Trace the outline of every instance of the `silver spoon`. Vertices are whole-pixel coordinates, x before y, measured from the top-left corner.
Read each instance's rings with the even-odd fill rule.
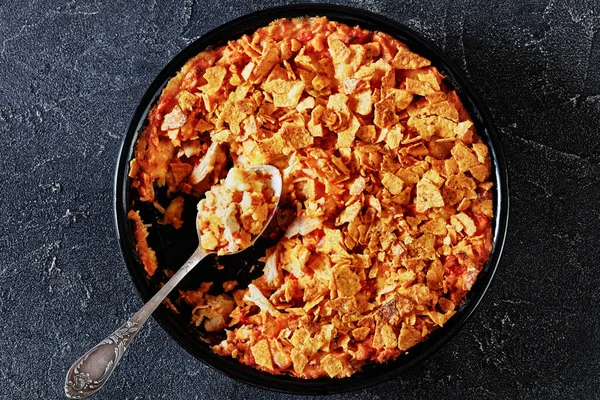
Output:
[[[99,391],[108,380],[110,376],[120,361],[129,344],[140,330],[148,318],[183,278],[204,258],[210,253],[198,247],[191,256],[175,274],[146,304],[119,328],[95,346],[73,364],[66,374],[65,389],[66,396],[71,399],[78,399],[90,396]],[[278,198],[273,211],[265,223],[263,230],[268,226],[278,205],[282,190],[282,179],[279,170],[275,167],[267,165],[248,167],[251,170],[260,170],[269,175],[270,179],[267,182]],[[261,236],[262,230],[252,241],[251,246]],[[244,248],[226,255],[236,254],[246,249]],[[196,229],[199,236],[200,232]]]

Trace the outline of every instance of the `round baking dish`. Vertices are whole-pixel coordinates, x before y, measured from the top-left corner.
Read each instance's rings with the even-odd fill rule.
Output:
[[[136,110],[122,145],[115,177],[115,212],[117,229],[122,252],[133,281],[142,299],[147,302],[157,290],[161,282],[159,276],[148,280],[135,250],[135,241],[127,215],[133,204],[147,222],[156,217],[151,207],[137,202],[137,193],[130,187],[128,175],[129,165],[137,138],[143,127],[149,111],[159,97],[163,88],[189,58],[208,48],[219,46],[244,34],[248,34],[278,18],[309,16],[324,16],[351,26],[358,25],[366,29],[388,33],[404,42],[415,52],[428,58],[447,77],[446,84],[455,89],[472,117],[479,135],[489,147],[492,164],[491,178],[494,183],[494,211],[493,232],[494,244],[491,256],[459,310],[443,327],[433,332],[427,340],[412,348],[393,362],[368,366],[349,378],[307,380],[269,374],[241,364],[235,360],[214,354],[191,325],[185,311],[178,314],[162,304],[153,316],[165,331],[188,352],[209,366],[237,380],[266,389],[297,394],[329,394],[360,389],[395,377],[428,357],[445,343],[462,327],[481,301],[493,277],[499,262],[506,234],[509,210],[508,180],[505,160],[495,127],[487,108],[468,79],[439,48],[410,29],[392,20],[364,10],[341,6],[312,4],[308,5],[293,5],[267,9],[238,18],[207,33],[189,45],[168,64],[149,87]],[[197,245],[197,237],[193,230],[194,224],[183,224],[191,226],[191,230],[183,228],[178,231],[155,224],[150,229],[149,245],[156,251],[161,267],[178,268]],[[216,271],[214,258],[209,258],[181,283],[182,288],[197,288],[201,281],[237,279],[241,282],[255,277],[260,268],[251,269],[249,260],[255,259],[251,249],[240,257],[221,258],[220,263],[236,267]],[[187,206],[196,200],[186,199],[187,215],[184,211],[184,219],[194,221],[195,206]]]

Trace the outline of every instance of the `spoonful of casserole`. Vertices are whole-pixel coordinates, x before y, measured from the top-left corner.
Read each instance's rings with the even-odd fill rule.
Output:
[[[277,167],[262,165],[244,169],[235,167],[230,170],[226,178],[210,189],[199,203],[196,224],[199,241],[198,247],[190,257],[165,285],[137,312],[119,328],[95,346],[74,363],[67,373],[65,384],[65,394],[72,399],[85,398],[99,391],[106,382],[118,364],[128,346],[149,317],[176,286],[207,254],[230,255],[238,253],[253,245],[269,224],[278,205],[282,190],[282,177]]]

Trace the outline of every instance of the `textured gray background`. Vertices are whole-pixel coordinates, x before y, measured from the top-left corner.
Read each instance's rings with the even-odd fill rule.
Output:
[[[113,221],[112,190],[115,163],[120,143],[134,109],[147,86],[167,62],[197,36],[239,15],[284,2],[153,1],[141,2],[41,1],[0,0],[0,391],[0,399],[61,399],[65,371],[84,350],[107,334],[141,305],[119,252]],[[409,0],[405,1],[355,1],[350,4],[381,13],[414,28],[441,46],[467,73],[491,107],[507,154],[512,187],[512,213],[507,245],[496,279],[477,313],[447,346],[414,370],[394,380],[362,391],[333,397],[337,399],[388,398],[600,398],[600,275],[599,260],[600,180],[600,3],[592,1]],[[272,399],[288,397],[236,383],[198,362],[179,347],[151,319],[98,399]]]

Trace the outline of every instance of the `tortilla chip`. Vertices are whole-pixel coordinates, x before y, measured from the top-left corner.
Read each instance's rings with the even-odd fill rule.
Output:
[[[426,96],[435,93],[436,91],[429,83],[425,82],[415,79],[407,78],[405,81],[405,90],[410,93],[421,96]]]
[[[267,76],[273,67],[280,62],[280,51],[278,47],[270,44],[265,47],[265,48],[261,57],[256,66],[253,68],[251,76],[253,81],[260,81],[263,77]]]
[[[391,194],[396,195],[398,194],[403,190],[404,182],[394,174],[385,171],[381,180],[382,184],[389,190]]]
[[[265,88],[273,97],[273,102],[276,107],[296,108],[304,90],[305,85],[302,81],[288,82],[281,79],[276,79],[265,84]]]
[[[416,211],[422,213],[426,211],[431,208],[444,206],[444,200],[437,186],[428,179],[424,178],[417,183],[416,202]]]
[[[227,70],[222,66],[216,66],[207,68],[204,74],[204,79],[206,79],[207,83],[199,88],[202,92],[210,96],[215,94],[222,86]]]
[[[430,61],[423,57],[417,54],[412,52],[406,48],[400,47],[394,58],[391,63],[394,68],[410,70],[425,67],[431,65]]]
[[[336,284],[337,289],[337,293],[339,297],[353,296],[360,291],[362,287],[359,277],[346,266],[337,266],[333,268],[333,274]]]
[[[341,131],[337,133],[338,137],[336,145],[337,148],[347,148],[351,147],[354,141],[356,134],[360,127],[360,123],[357,118],[353,116],[347,129]]]
[[[292,349],[291,353],[291,357],[293,365],[294,370],[297,374],[302,376],[305,367],[308,363],[308,358],[301,352],[295,349]]]
[[[451,151],[454,158],[457,162],[459,167],[460,172],[465,172],[472,168],[480,164],[476,156],[470,151],[468,147],[461,142],[457,142]]]
[[[399,119],[395,112],[395,99],[391,98],[386,98],[375,104],[374,122],[377,127],[382,128],[388,128],[395,124]]]
[[[362,206],[359,201],[354,203],[346,207],[342,213],[340,214],[336,220],[336,226],[342,225],[342,224],[350,222],[356,218],[361,210]]]
[[[268,370],[274,370],[273,366],[270,348],[267,340],[263,339],[255,344],[251,347],[252,354],[257,364],[262,367]]]
[[[442,264],[437,257],[432,262],[427,272],[427,284],[431,290],[436,290],[441,289],[443,284],[444,272]]]
[[[346,374],[344,366],[340,359],[332,354],[329,354],[321,359],[321,365],[328,374],[330,378],[339,377],[345,376]]]
[[[376,137],[376,131],[375,126],[371,125],[365,125],[360,127],[356,133],[356,136],[361,140],[368,143],[372,143],[375,141]]]

